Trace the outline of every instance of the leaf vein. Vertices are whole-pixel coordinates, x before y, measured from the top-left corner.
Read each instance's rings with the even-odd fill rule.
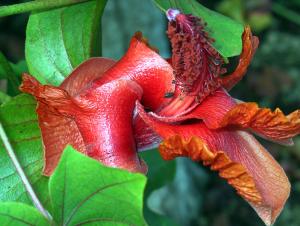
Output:
[[[131,224],[127,222],[118,220],[115,220],[111,218],[95,218],[91,219],[81,222],[75,225],[78,226],[79,226],[87,224],[94,222],[108,222],[119,223],[124,224],[130,226],[136,226],[135,224]]]
[[[98,193],[100,193],[107,189],[112,188],[112,187],[128,183],[138,180],[139,180],[139,178],[135,178],[135,179],[128,180],[126,181],[116,182],[102,187],[93,192],[84,199],[74,208],[73,209],[68,218],[66,222],[67,223],[64,223],[65,226],[68,225],[72,218],[75,214],[82,206],[85,203],[91,198]]]
[[[27,225],[35,226],[36,225],[32,224],[31,223],[24,220],[20,218],[18,218],[14,216],[12,216],[8,214],[0,213],[0,215],[7,217],[9,217],[13,219],[21,222]]]

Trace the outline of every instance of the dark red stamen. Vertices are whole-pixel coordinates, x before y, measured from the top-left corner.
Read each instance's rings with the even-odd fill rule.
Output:
[[[218,77],[220,74],[224,73],[224,69],[222,69],[223,60],[219,53],[212,47],[213,40],[204,29],[205,25],[200,19],[192,15],[182,14],[178,10],[170,9],[167,12],[167,16],[169,20],[168,30],[167,33],[172,46],[172,65],[175,72],[176,84],[180,87],[181,91],[187,94],[196,96],[196,101],[202,101],[207,96],[220,87],[220,83]]]

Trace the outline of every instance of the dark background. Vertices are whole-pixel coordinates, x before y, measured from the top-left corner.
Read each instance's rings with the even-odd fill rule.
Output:
[[[300,107],[300,0],[294,0],[287,1],[281,0],[274,1],[266,0],[206,0],[200,2],[209,8],[220,12],[245,24],[250,24],[255,35],[259,36],[260,45],[246,77],[230,92],[234,97],[246,101],[252,101],[257,102],[262,106],[274,108],[279,106],[286,114]],[[256,214],[244,200],[235,194],[234,190],[218,177],[216,173],[186,159],[178,159],[176,174],[173,182],[152,193],[145,203],[153,210],[158,213],[167,215],[180,225],[195,226],[262,226],[263,224]],[[166,19],[159,9],[149,0],[108,0],[102,22],[103,38],[103,56],[118,59],[123,55],[127,48],[131,36],[138,30],[142,31],[152,44],[160,50],[160,54],[165,57],[171,56],[169,46],[165,33],[166,25]],[[287,204],[275,225],[280,226],[300,226],[300,137],[294,139],[295,146],[287,148],[264,141],[261,141],[284,168],[292,184],[292,192]],[[25,33],[28,14],[0,18],[0,50],[10,61],[17,63],[24,58],[24,51]],[[233,70],[237,60],[233,58],[228,66],[229,71]],[[17,3],[23,1],[9,1],[1,0],[0,5]],[[1,84],[2,89],[6,89],[5,84]]]

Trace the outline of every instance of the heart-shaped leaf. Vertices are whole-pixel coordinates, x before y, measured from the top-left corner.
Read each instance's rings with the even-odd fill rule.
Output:
[[[143,192],[147,178],[143,174],[132,173],[118,169],[105,167],[97,161],[86,156],[74,150],[72,147],[68,146],[65,150],[58,166],[50,179],[49,186],[52,205],[53,203],[53,216],[55,221],[60,225],[82,225],[86,224],[101,225],[135,225],[139,226],[146,225],[144,220],[142,211],[143,207]]]
[[[35,226],[33,225],[40,226],[47,226],[51,225],[49,223],[44,216],[39,213],[35,208],[28,205],[21,203],[17,203],[9,202],[7,203],[0,203],[0,219],[1,225],[6,226],[26,226],[30,225]]]
[[[99,34],[101,17],[106,1],[107,0],[99,0],[95,1],[91,1],[75,5],[42,12],[33,13],[30,17],[28,22],[26,34],[26,59],[29,68],[29,72],[41,82],[45,84],[59,85],[65,77],[69,75],[74,68],[85,60],[96,54],[96,50],[100,50],[100,38]]]
[[[241,51],[242,47],[242,42],[241,38],[243,31],[243,26],[239,23],[229,18],[211,10],[203,6],[195,0],[154,0],[157,5],[161,9],[165,11],[170,8],[176,8],[187,14],[192,14],[198,17],[203,19],[207,24],[207,31],[210,33],[211,37],[215,39],[214,46],[223,57],[229,57],[239,55]]]
[[[47,186],[48,182],[48,178],[42,176],[43,160],[42,144],[35,111],[36,105],[36,101],[29,95],[22,94],[14,98],[0,107],[0,120],[13,147],[20,163],[39,198],[45,206],[49,206],[49,199]],[[5,149],[0,140],[0,201],[17,201],[32,204],[32,202],[25,189],[20,178]]]

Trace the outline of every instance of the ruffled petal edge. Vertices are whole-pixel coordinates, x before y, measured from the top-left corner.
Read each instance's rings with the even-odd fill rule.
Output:
[[[232,126],[236,126],[247,129],[248,128],[252,130],[259,135],[267,139],[268,139],[284,143],[289,139],[299,134],[300,134],[300,110],[295,111],[286,116],[285,116],[281,110],[277,108],[275,111],[267,108],[260,108],[256,103],[250,102],[252,103],[242,103],[238,104],[229,111],[223,118],[218,127],[218,128]]]
[[[191,158],[194,161],[203,161],[204,166],[210,166],[211,170],[218,171],[221,178],[226,179],[228,183],[234,187],[239,195],[249,202],[260,204],[262,203],[262,198],[255,186],[255,182],[248,172],[244,166],[238,163],[234,162],[222,151],[212,151],[204,141],[195,135],[187,140],[178,135],[176,135],[166,139],[160,144],[159,149],[161,156],[166,160],[170,160],[176,157],[181,157],[183,156]]]

